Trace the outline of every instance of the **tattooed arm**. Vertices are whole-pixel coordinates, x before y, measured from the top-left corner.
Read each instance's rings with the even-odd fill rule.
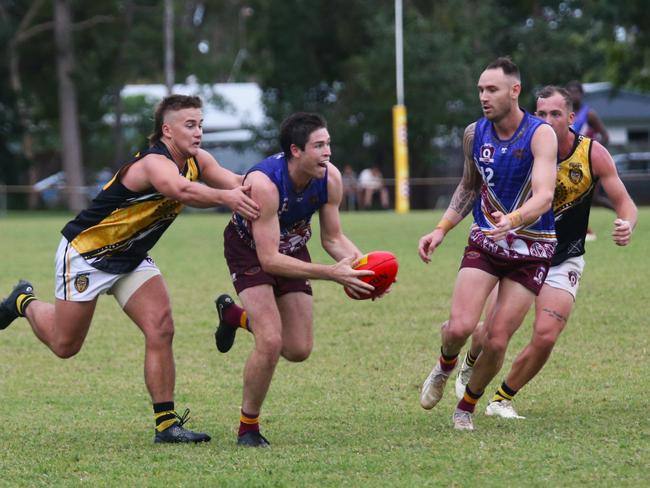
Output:
[[[476,123],[471,123],[465,130],[463,140],[464,166],[462,178],[453,194],[450,204],[439,223],[431,232],[420,239],[418,251],[420,258],[426,263],[430,262],[430,257],[434,250],[442,241],[447,232],[457,225],[471,210],[481,185],[482,180],[473,160],[473,147],[475,128]]]
[[[471,211],[476,197],[480,188],[482,180],[480,175],[473,160],[473,147],[475,127],[476,123],[471,123],[465,130],[463,140],[464,166],[462,178],[453,195],[449,206],[443,217],[449,219],[455,226]]]

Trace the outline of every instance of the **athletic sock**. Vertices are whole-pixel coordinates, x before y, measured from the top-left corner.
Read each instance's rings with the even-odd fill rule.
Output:
[[[483,394],[484,393],[476,394],[470,390],[469,386],[466,386],[464,396],[459,402],[457,406],[458,409],[473,413],[475,409],[477,403]]]
[[[504,381],[495,393],[491,401],[494,402],[505,401],[503,400],[511,401],[518,391],[511,389]]]
[[[234,303],[223,310],[223,318],[226,323],[234,327],[241,327],[247,330],[250,330],[249,327],[247,314],[245,310],[235,303]]]
[[[478,354],[477,356],[473,356],[471,350],[469,350],[466,355],[465,360],[465,364],[469,367],[473,367],[478,357]]]
[[[177,422],[177,420],[174,409],[174,401],[169,402],[153,403],[155,425],[156,423],[156,429],[160,432],[165,430]]]
[[[33,293],[21,293],[16,299],[16,309],[19,316],[24,317],[25,315],[25,311],[28,306],[31,302],[37,300]]]
[[[240,412],[240,424],[239,428],[238,435],[241,436],[248,432],[253,431],[259,432],[259,414],[253,415],[247,413],[242,410]]]
[[[446,372],[450,372],[453,370],[457,363],[458,358],[458,354],[450,356],[445,355],[441,346],[441,354],[439,360],[440,366],[442,370]]]

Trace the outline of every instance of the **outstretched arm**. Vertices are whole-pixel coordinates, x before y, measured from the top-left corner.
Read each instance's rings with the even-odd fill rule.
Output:
[[[237,187],[242,186],[244,177],[231,171],[223,166],[207,151],[203,149],[199,149],[196,159],[199,165],[201,172],[201,180],[209,186],[214,188],[225,189],[233,189]]]
[[[357,292],[366,293],[371,292],[374,288],[370,285],[361,281],[358,277],[366,275],[373,275],[372,271],[354,270],[351,266],[355,259],[354,257],[345,258],[335,265],[328,265],[305,262],[279,252],[280,236],[280,226],[278,217],[279,195],[276,187],[267,176],[260,172],[252,172],[247,179],[251,185],[251,192],[253,199],[259,203],[261,211],[260,217],[252,223],[252,231],[259,261],[264,271],[270,274],[292,278],[321,279],[335,281]]]
[[[473,160],[473,148],[475,128],[476,123],[471,123],[465,130],[463,140],[464,165],[462,178],[453,194],[450,204],[439,223],[431,232],[420,239],[418,249],[420,258],[426,263],[431,261],[430,257],[434,250],[442,241],[447,232],[457,225],[471,210],[480,188],[482,179]]]
[[[130,189],[134,191],[142,191],[153,186],[159,192],[168,197],[190,206],[201,208],[207,208],[225,205],[252,220],[258,217],[258,208],[256,203],[247,195],[245,187],[237,187],[229,190],[212,188],[203,184],[191,181],[179,174],[178,166],[166,157],[154,154],[150,154],[130,166],[126,171],[123,177],[123,183]]]
[[[599,143],[595,141],[592,144],[591,153],[592,167],[595,175],[599,178],[603,188],[611,201],[614,207],[617,217],[615,221],[612,236],[615,243],[620,246],[624,246],[629,243],[637,220],[637,210],[636,206],[629,195],[617,172],[615,164],[607,150]]]

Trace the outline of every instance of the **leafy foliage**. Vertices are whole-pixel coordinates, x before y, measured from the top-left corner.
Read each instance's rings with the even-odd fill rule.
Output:
[[[175,69],[178,82],[193,74],[199,82],[256,81],[263,87],[265,107],[272,124],[260,134],[267,148],[274,146],[275,127],[289,113],[297,110],[320,111],[327,117],[333,136],[335,161],[360,169],[377,163],[387,177],[392,174],[391,108],[395,100],[394,1],[332,0],[190,0],[175,3]],[[457,171],[441,162],[459,159],[459,144],[464,126],[480,115],[474,83],[483,67],[498,55],[510,55],[520,66],[523,76],[522,106],[531,108],[535,89],[547,83],[563,84],[572,78],[587,81],[610,81],[627,88],[650,89],[650,12],[642,0],[615,3],[605,0],[520,0],[515,2],[502,0],[404,0],[405,85],[412,177]],[[163,0],[109,0],[102,2],[72,2],[78,98],[85,165],[92,168],[118,164],[133,148],[133,140],[116,144],[117,132],[106,124],[106,115],[121,111],[118,93],[124,83],[163,81]],[[42,0],[30,25],[41,28],[18,47],[22,92],[10,89],[8,57],[0,57],[1,159],[0,180],[24,183],[29,162],[23,158],[21,135],[27,130],[34,138],[34,163],[42,174],[56,168],[60,150],[55,58],[52,28],[53,0]],[[14,39],[33,1],[14,0],[0,4],[0,38],[6,46]],[[23,127],[17,113],[19,99],[28,108],[29,122]]]

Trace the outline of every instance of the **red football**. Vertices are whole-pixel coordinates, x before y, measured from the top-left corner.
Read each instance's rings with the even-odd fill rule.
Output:
[[[363,256],[355,269],[364,270],[371,270],[376,273],[372,275],[360,277],[361,280],[374,286],[374,291],[366,295],[362,295],[360,299],[352,296],[347,288],[344,288],[346,293],[350,298],[363,300],[373,298],[378,296],[385,292],[395,280],[398,270],[398,262],[396,258],[392,253],[385,251],[375,251]]]

